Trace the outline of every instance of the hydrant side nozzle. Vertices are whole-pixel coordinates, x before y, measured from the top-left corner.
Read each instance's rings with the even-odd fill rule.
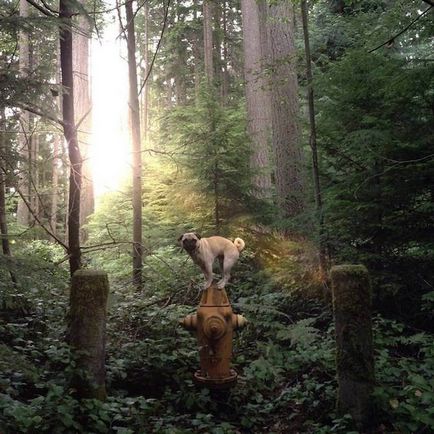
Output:
[[[196,330],[197,326],[197,315],[195,314],[191,314],[189,315],[188,315],[184,318],[180,320],[179,319],[179,324],[184,328],[191,331],[194,330]]]
[[[248,322],[246,318],[242,315],[238,314],[232,314],[232,319],[233,329],[235,330],[240,329],[246,326]]]

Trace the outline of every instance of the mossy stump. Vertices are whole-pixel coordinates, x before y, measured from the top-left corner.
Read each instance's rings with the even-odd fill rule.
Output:
[[[368,271],[363,265],[343,265],[332,267],[331,272],[334,317],[335,321],[337,350],[336,357],[338,388],[337,399],[337,409],[340,415],[350,413],[359,429],[367,428],[372,422],[372,401],[371,396],[374,384],[374,366],[371,311],[371,286]]]
[[[70,296],[69,329],[69,341],[73,358],[76,362],[76,368],[71,380],[71,386],[79,398],[94,398],[102,400],[106,399],[105,376],[105,352],[107,305],[109,287],[107,274],[103,271],[93,270],[77,270],[72,277]]]

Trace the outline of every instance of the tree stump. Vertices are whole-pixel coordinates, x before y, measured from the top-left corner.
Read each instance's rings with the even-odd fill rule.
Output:
[[[69,331],[69,341],[73,358],[76,362],[76,368],[71,380],[71,385],[79,398],[94,398],[102,400],[106,399],[105,378],[105,338],[107,307],[107,301],[109,289],[108,278],[106,272],[95,270],[79,270],[73,273],[70,296]]]
[[[372,416],[371,395],[375,381],[372,333],[371,308],[371,290],[370,281],[367,269],[361,265],[342,265],[333,267],[331,271],[333,298],[333,308],[335,321],[337,350],[336,357],[338,386],[337,401],[337,409],[339,414],[349,413],[360,430],[372,424]]]

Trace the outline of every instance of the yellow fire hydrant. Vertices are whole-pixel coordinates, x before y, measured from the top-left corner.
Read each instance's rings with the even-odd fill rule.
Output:
[[[232,352],[232,343],[233,331],[246,325],[247,321],[242,315],[234,314],[230,304],[225,289],[220,290],[213,285],[203,291],[197,313],[187,316],[179,322],[185,329],[196,332],[199,346],[200,364],[200,368],[194,375],[196,381],[200,384],[206,385],[211,388],[223,388],[232,386],[237,381],[237,374],[235,370],[230,367]]]

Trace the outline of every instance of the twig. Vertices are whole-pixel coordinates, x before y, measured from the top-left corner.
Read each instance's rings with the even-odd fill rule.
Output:
[[[146,77],[145,78],[140,87],[140,89],[138,95],[140,96],[144,87],[146,84],[149,78],[152,71],[153,67],[155,61],[160,48],[161,43],[167,26],[168,17],[170,4],[171,4],[171,0],[168,0],[167,6],[165,10],[163,25],[157,45],[156,49],[153,56],[151,63],[149,66]]]
[[[52,13],[51,12],[51,11],[39,5],[35,2],[32,0],[26,0],[27,2],[33,6],[38,10],[45,15],[49,17],[56,17],[56,15]]]
[[[409,23],[406,27],[396,34],[383,43],[374,48],[369,51],[369,53],[371,53],[384,46],[393,43],[395,39],[405,32],[406,31],[416,22],[429,11],[433,8],[434,5],[430,2],[426,2],[432,5],[429,7]]]

